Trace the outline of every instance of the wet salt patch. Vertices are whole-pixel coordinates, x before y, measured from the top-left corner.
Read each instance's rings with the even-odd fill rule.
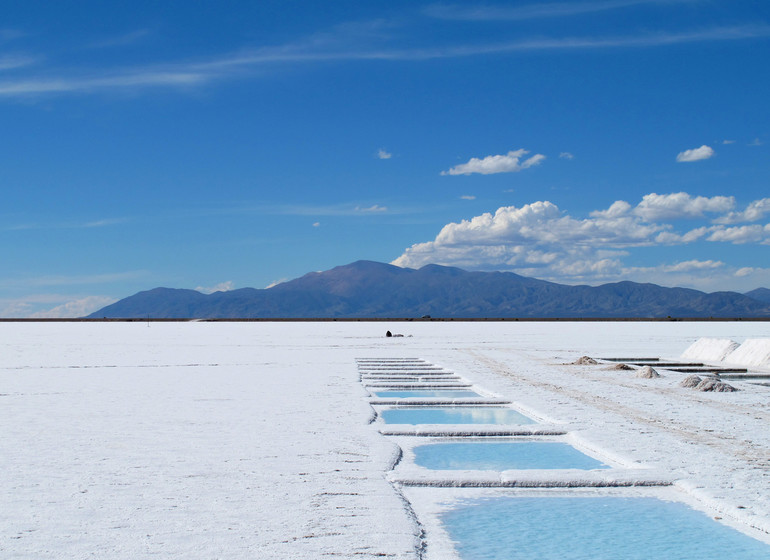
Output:
[[[765,559],[770,555],[770,546],[750,538],[730,528],[719,525],[703,513],[695,511],[683,504],[642,497],[628,498],[551,497],[547,498],[503,498],[480,500],[461,505],[441,517],[461,556],[471,555],[475,558],[566,559],[622,558],[626,560],[646,560],[650,558],[698,558],[702,560],[722,560],[726,558],[738,558],[742,560]]]
[[[443,399],[454,398],[465,398],[482,397],[477,392],[465,390],[455,390],[438,388],[435,390],[392,390],[374,391],[374,395],[381,398],[396,398],[400,399],[413,398],[439,398]]]
[[[401,407],[382,410],[379,415],[386,424],[410,424],[414,425],[423,424],[533,424],[533,420],[512,409],[500,407],[458,406],[446,406],[442,407],[430,406],[420,406],[411,408]],[[430,405],[435,404],[425,400],[423,404]]]
[[[433,486],[403,486],[403,493],[411,503],[423,527],[428,545],[423,560],[459,560],[463,558],[504,558],[592,560],[599,558],[646,559],[657,558],[689,560],[702,557],[698,553],[681,557],[665,551],[660,554],[629,556],[623,554],[600,554],[588,544],[584,549],[575,549],[569,538],[573,533],[569,527],[557,535],[551,535],[549,528],[558,523],[581,523],[581,517],[566,514],[554,523],[540,521],[526,529],[538,533],[533,541],[529,538],[523,539],[522,548],[508,545],[500,555],[483,556],[483,548],[477,547],[461,557],[457,539],[463,536],[450,531],[445,519],[463,508],[477,506],[482,500],[485,506],[497,500],[510,500],[513,508],[525,505],[527,500],[625,500],[634,499],[651,500],[652,515],[664,515],[663,520],[669,519],[665,504],[672,504],[678,508],[692,508],[694,514],[706,523],[708,531],[695,540],[699,547],[707,547],[713,532],[720,529],[735,530],[739,537],[746,537],[751,546],[770,544],[770,536],[726,517],[714,522],[713,517],[720,517],[718,512],[671,486],[555,488],[512,488]],[[488,519],[473,528],[472,533],[486,541],[503,540],[518,532],[521,519],[516,520],[516,525],[500,525],[493,519]],[[640,533],[633,523],[628,530],[605,530],[592,538],[623,542],[628,533]],[[527,543],[541,541],[545,536],[553,536],[549,552],[532,550]],[[718,558],[734,558],[744,560],[743,556],[730,556],[729,551]],[[677,531],[673,539],[683,540],[683,535]],[[591,524],[583,523],[583,527],[573,534],[578,534]],[[521,549],[528,552],[523,556],[515,556]],[[763,555],[747,558],[768,558],[767,552]],[[641,553],[652,549],[641,546]],[[545,502],[546,508],[557,502]],[[664,504],[663,510],[656,510],[660,504]],[[654,531],[651,536],[654,540],[658,533]],[[564,546],[559,545],[562,538]],[[690,540],[689,534],[684,540]]]
[[[579,451],[565,442],[508,440],[483,441],[477,440],[453,440],[442,442],[433,442],[417,446],[411,449],[416,465],[432,470],[491,470],[496,471],[519,470],[564,469],[593,470],[611,467]]]

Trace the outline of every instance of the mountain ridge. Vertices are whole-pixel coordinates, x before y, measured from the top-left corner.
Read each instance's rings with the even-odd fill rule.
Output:
[[[735,292],[716,292],[711,294],[688,288],[667,288],[655,284],[624,281],[595,286],[570,286],[518,275],[512,272],[482,272],[438,265],[427,265],[419,269],[410,269],[373,261],[357,261],[321,272],[311,272],[292,280],[264,289],[247,288],[207,294],[188,289],[156,288],[135,294],[92,313],[89,318],[401,318],[425,316],[452,318],[573,318],[758,317],[770,317],[770,302]],[[754,291],[761,297],[765,296],[764,287]]]

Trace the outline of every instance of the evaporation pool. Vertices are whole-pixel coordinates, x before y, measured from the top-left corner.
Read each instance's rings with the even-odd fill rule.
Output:
[[[478,560],[615,560],[767,560],[770,556],[770,546],[715,521],[705,514],[680,503],[651,498],[627,497],[506,497],[474,500],[442,514],[441,519],[461,558]]]
[[[467,390],[446,390],[438,389],[436,390],[402,390],[378,391],[374,393],[377,397],[384,398],[477,398],[482,396],[475,392]]]
[[[414,448],[415,464],[434,470],[492,470],[499,471],[513,469],[579,469],[586,470],[611,468],[597,460],[584,454],[568,444],[559,442],[523,441],[492,442],[482,441],[469,441],[465,442],[452,442],[421,445]]]
[[[409,424],[413,425],[424,424],[534,424],[533,420],[510,408],[496,407],[462,406],[446,406],[438,407],[421,406],[417,407],[394,408],[381,411],[381,415],[385,423],[392,424]]]

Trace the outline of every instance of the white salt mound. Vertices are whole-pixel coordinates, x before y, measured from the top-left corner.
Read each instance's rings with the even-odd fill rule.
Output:
[[[598,362],[592,358],[591,358],[587,356],[582,356],[582,357],[571,363],[570,365],[594,365],[598,364]]]
[[[725,358],[725,361],[733,364],[750,367],[770,367],[770,338],[758,338],[754,339],[748,339]]]
[[[619,363],[606,368],[605,367],[606,370],[611,371],[622,371],[633,370],[634,368],[626,364],[622,363]]]
[[[662,377],[655,369],[650,366],[645,366],[636,373],[636,377],[649,379]]]
[[[741,345],[729,339],[709,338],[700,338],[685,350],[681,357],[683,361],[722,362],[730,354]]]
[[[698,391],[705,392],[734,392],[738,390],[735,387],[715,379],[704,379],[694,388]]]
[[[702,378],[696,375],[690,375],[683,379],[678,386],[686,388],[694,388],[698,386],[703,380]]]

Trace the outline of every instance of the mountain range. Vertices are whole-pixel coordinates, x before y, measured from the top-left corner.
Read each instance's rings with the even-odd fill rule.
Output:
[[[247,288],[207,294],[188,289],[157,288],[130,296],[91,314],[88,318],[309,318],[411,318],[429,316],[436,318],[617,318],[716,317],[747,318],[770,317],[770,289],[760,288],[746,294],[731,292],[706,293],[692,289],[664,287],[627,281],[596,286],[571,286],[525,277],[509,272],[473,272],[451,267],[428,265],[416,270],[370,261],[358,261],[323,272],[313,272],[266,289]]]

